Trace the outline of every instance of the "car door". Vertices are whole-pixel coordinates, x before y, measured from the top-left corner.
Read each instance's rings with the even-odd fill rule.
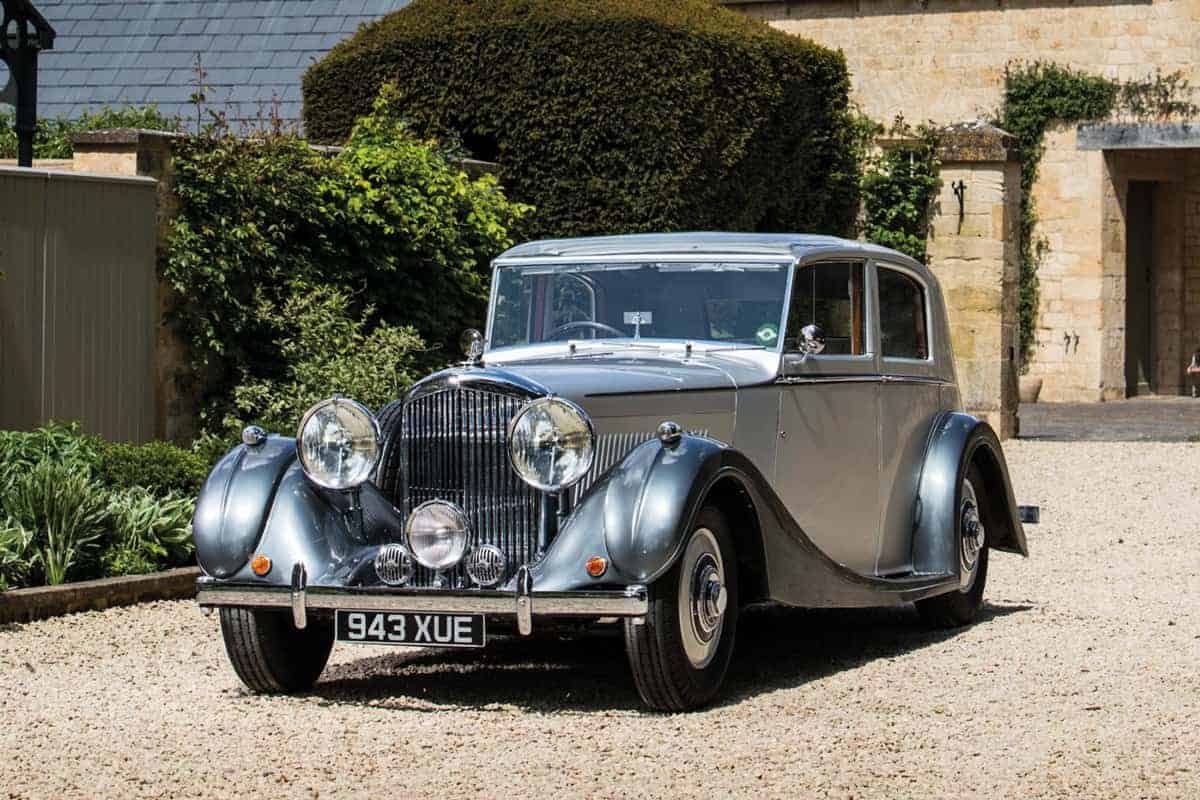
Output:
[[[787,508],[806,534],[830,557],[851,569],[867,575],[875,569],[878,545],[879,505],[878,380],[874,325],[867,322],[873,315],[874,293],[864,261],[840,260],[798,266],[794,277],[785,338],[780,393],[780,428],[777,440],[776,469],[777,488]],[[824,352],[805,356],[800,352],[801,328],[812,323],[821,327],[826,335]]]
[[[941,406],[943,381],[934,358],[931,294],[920,275],[900,266],[878,262],[874,264],[880,365],[883,380],[880,390],[880,520],[881,538],[876,570],[880,575],[903,574],[912,571],[912,539],[917,491],[930,427]]]

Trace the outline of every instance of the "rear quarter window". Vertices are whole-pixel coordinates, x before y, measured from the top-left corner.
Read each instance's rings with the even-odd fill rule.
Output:
[[[929,358],[929,345],[926,294],[925,289],[919,281],[905,273],[880,266],[878,273],[881,348],[883,357],[925,360]]]

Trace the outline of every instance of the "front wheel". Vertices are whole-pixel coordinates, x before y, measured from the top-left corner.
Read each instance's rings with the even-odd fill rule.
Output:
[[[253,692],[263,694],[304,692],[312,688],[325,666],[333,646],[334,632],[332,621],[309,618],[306,629],[300,630],[293,625],[290,612],[277,610],[224,607],[220,610],[220,625],[229,660],[239,678]]]
[[[697,708],[712,700],[721,688],[733,651],[739,608],[737,561],[731,532],[723,514],[714,506],[705,506],[698,516],[683,553],[673,568],[649,587],[649,612],[643,621],[626,620],[625,627],[626,649],[634,680],[642,700],[654,710],[683,711]]]

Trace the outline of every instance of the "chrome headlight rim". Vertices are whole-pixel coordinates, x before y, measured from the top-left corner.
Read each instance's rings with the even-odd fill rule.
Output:
[[[380,425],[374,413],[365,405],[355,400],[338,395],[334,395],[313,405],[305,412],[297,429],[296,438],[297,456],[305,476],[312,482],[325,489],[336,491],[353,491],[369,481],[376,470],[382,453],[382,433]],[[311,468],[305,457],[305,450],[303,444],[303,434],[312,417],[329,406],[350,408],[352,412],[360,415],[368,421],[373,434],[374,450],[370,465],[362,479],[347,483],[328,480]]]
[[[586,476],[595,462],[596,436],[594,425],[590,416],[581,406],[567,399],[554,395],[549,395],[531,400],[521,407],[508,423],[507,430],[508,442],[506,447],[510,464],[519,477],[527,484],[533,488],[546,493],[557,493],[573,487]],[[549,484],[534,480],[524,473],[517,463],[514,452],[515,430],[526,413],[540,406],[552,404],[562,405],[574,413],[584,423],[590,444],[587,457],[583,465],[571,479],[559,485]]]
[[[440,573],[448,572],[458,567],[468,555],[472,538],[472,529],[470,521],[464,509],[453,502],[441,499],[433,499],[420,504],[411,511],[404,523],[404,542],[408,551],[421,567]],[[457,548],[457,556],[442,563],[436,563],[425,560],[425,551],[415,546],[412,540],[412,531],[414,523],[421,514],[434,506],[448,510],[461,524],[458,530],[462,535]]]

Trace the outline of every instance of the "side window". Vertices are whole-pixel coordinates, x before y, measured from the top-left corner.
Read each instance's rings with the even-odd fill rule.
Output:
[[[923,287],[918,281],[899,271],[880,267],[878,271],[879,297],[879,309],[882,356],[887,357],[925,360],[929,357],[928,333],[925,294]]]
[[[825,355],[860,355],[865,353],[863,286],[864,264],[856,262],[830,262],[800,268],[796,273],[789,313],[785,350],[798,351],[801,328],[815,323],[824,330],[826,337]]]

